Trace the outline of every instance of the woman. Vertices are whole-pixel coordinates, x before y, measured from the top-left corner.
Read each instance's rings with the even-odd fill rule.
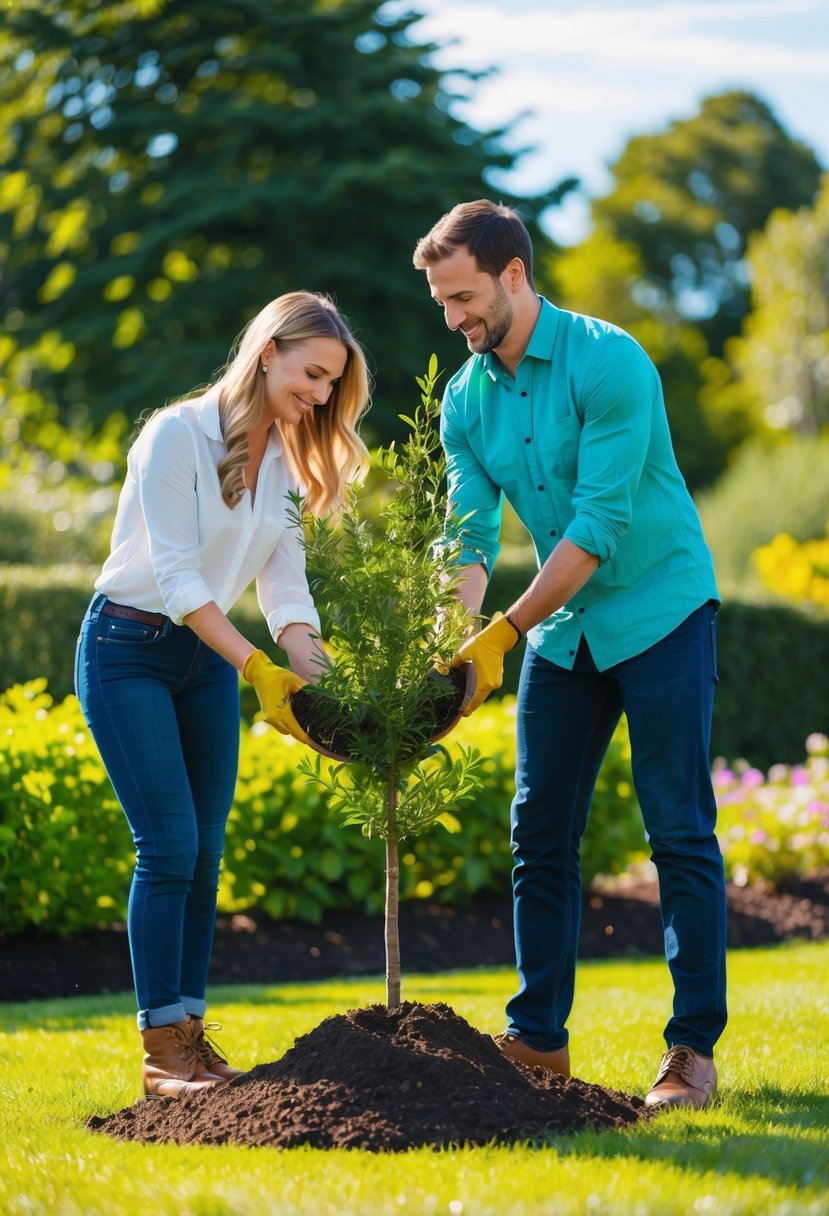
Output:
[[[130,953],[144,1050],[143,1087],[147,1097],[182,1096],[238,1076],[205,1036],[206,984],[214,930],[218,877],[226,823],[238,775],[239,672],[255,687],[266,722],[302,741],[305,737],[290,709],[290,695],[316,676],[324,657],[319,637],[319,619],[306,582],[303,550],[289,495],[301,485],[306,508],[319,515],[339,510],[346,483],[363,475],[367,452],[355,429],[370,400],[365,354],[329,298],[298,291],[273,300],[246,326],[218,383],[154,413],[130,451],[108,556],[81,629],[76,658],[76,690],[85,716],[133,834],[137,858],[127,910]],[[288,655],[290,670],[277,666],[232,626],[226,614],[253,579],[273,639]]]

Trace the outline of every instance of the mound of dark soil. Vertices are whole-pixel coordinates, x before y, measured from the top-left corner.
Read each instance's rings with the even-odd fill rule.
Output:
[[[502,1055],[491,1038],[474,1029],[447,1005],[406,1002],[394,1011],[376,1005],[327,1018],[295,1044],[279,1061],[260,1065],[230,1083],[186,1098],[143,1101],[105,1118],[91,1117],[88,1127],[117,1139],[211,1145],[232,1142],[247,1146],[350,1148],[394,1152],[414,1147],[517,1142],[590,1128],[617,1128],[634,1123],[645,1109],[642,1100],[575,1079],[567,1079],[513,1062]]]

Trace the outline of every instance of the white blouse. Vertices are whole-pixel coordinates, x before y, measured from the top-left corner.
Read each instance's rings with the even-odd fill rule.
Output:
[[[129,452],[127,475],[119,498],[109,555],[94,588],[115,602],[150,611],[164,612],[179,626],[185,616],[213,600],[226,614],[255,578],[261,608],[275,642],[287,624],[303,623],[318,631],[321,625],[305,577],[305,558],[299,530],[289,517],[292,506],[288,494],[298,488],[288,469],[276,430],[272,429],[258,475],[254,504],[248,491],[232,510],[222,500],[216,466],[227,452],[221,435],[217,393],[170,407],[151,417]]]

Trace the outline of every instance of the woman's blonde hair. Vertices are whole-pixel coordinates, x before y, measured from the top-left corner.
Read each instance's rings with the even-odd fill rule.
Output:
[[[235,342],[223,374],[211,391],[218,389],[221,426],[227,452],[218,467],[222,496],[229,507],[235,507],[245,493],[244,467],[248,459],[248,433],[260,422],[265,399],[265,383],[261,370],[263,349],[271,337],[279,349],[292,349],[313,338],[330,337],[342,342],[348,354],[344,373],[334,385],[327,403],[308,412],[296,425],[282,427],[281,439],[294,473],[303,488],[306,508],[315,515],[336,514],[343,506],[346,484],[362,478],[368,466],[368,452],[357,432],[357,423],[370,405],[371,385],[364,352],[332,300],[324,294],[299,291],[282,295],[269,303],[250,321]]]

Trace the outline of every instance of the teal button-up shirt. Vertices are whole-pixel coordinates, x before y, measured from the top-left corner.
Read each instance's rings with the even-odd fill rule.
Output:
[[[705,601],[719,599],[713,566],[696,510],[674,457],[659,375],[649,357],[630,335],[606,322],[560,309],[542,298],[539,318],[514,379],[492,354],[472,356],[448,384],[442,405],[441,436],[446,454],[450,509],[460,522],[463,564],[482,562],[490,574],[497,557],[503,498],[507,498],[532,537],[539,569],[563,536],[600,560],[591,579],[563,609],[528,632],[528,641],[544,658],[571,669],[582,633],[600,671],[635,655],[662,639]]]

